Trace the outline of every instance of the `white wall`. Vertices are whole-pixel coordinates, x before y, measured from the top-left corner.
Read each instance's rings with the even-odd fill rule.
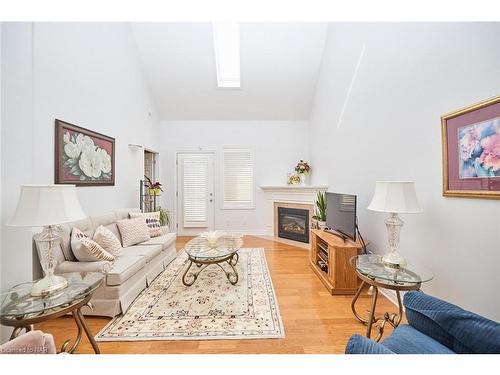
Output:
[[[113,208],[139,206],[138,187],[143,171],[143,151],[135,152],[129,149],[128,143],[143,144],[152,149],[158,149],[158,124],[149,91],[144,79],[134,40],[129,25],[124,23],[8,23],[3,25],[2,40],[2,219],[3,230],[1,267],[2,271],[2,289],[31,278],[31,230],[8,228],[3,225],[14,211],[21,183],[54,183],[54,119],[58,118],[116,138],[116,185],[112,187],[83,187],[77,189],[82,206],[88,215],[104,213]]]
[[[328,183],[331,190],[358,194],[359,223],[364,236],[372,242],[371,248],[380,254],[386,250],[385,214],[366,211],[376,180],[414,180],[424,213],[419,215],[402,215],[405,224],[402,233],[400,251],[413,263],[427,266],[435,273],[435,279],[423,287],[424,291],[500,321],[500,271],[500,200],[442,198],[442,183],[440,115],[500,93],[500,28],[498,24],[330,24],[311,117],[310,154],[314,168],[313,181]],[[363,44],[366,48],[341,121],[337,126]]]
[[[264,216],[265,202],[264,197],[259,185],[285,184],[287,172],[292,171],[298,160],[308,158],[308,122],[285,122],[251,121],[240,122],[226,121],[182,121],[180,122],[162,122],[160,126],[161,158],[161,174],[167,191],[162,196],[164,206],[171,210],[175,218],[175,185],[174,178],[176,173],[175,156],[177,151],[196,151],[201,149],[216,152],[216,198],[215,228],[221,230],[233,230],[256,234],[264,234],[266,230]],[[221,155],[223,147],[253,147],[255,160],[256,209],[250,210],[221,210],[221,201],[216,199],[222,196],[221,175]]]

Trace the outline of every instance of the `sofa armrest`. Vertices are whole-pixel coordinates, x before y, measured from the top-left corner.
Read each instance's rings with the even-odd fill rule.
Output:
[[[396,354],[388,349],[380,343],[373,341],[365,337],[358,334],[353,334],[350,338],[345,348],[345,354]]]
[[[405,294],[404,301],[406,316],[409,324],[419,331],[434,339],[457,353],[500,353],[500,324],[468,311],[464,310],[457,306],[439,299],[420,292],[413,291]]]
[[[56,269],[56,273],[60,274],[61,273],[84,272],[95,272],[108,273],[112,269],[113,263],[107,261],[85,262],[80,262],[64,261],[58,265]]]
[[[26,333],[0,346],[0,353],[5,354],[55,354],[56,352],[54,340],[52,335],[44,333],[38,330],[34,330]]]

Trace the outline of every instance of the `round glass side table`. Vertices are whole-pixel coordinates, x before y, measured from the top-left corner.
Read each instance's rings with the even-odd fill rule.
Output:
[[[350,259],[350,263],[356,271],[357,275],[362,281],[351,303],[351,308],[356,318],[368,327],[366,335],[370,339],[373,324],[382,321],[378,326],[378,333],[374,340],[379,341],[383,335],[385,325],[388,323],[395,328],[399,325],[403,314],[403,307],[400,294],[401,291],[420,290],[421,284],[432,280],[433,276],[432,272],[425,268],[408,264],[405,268],[397,269],[386,268],[382,262],[382,256],[378,255],[371,254],[367,255],[360,255]],[[379,288],[394,290],[396,293],[398,304],[398,313],[391,313],[386,312],[381,316],[375,316],[375,312],[377,301]],[[372,294],[371,306],[368,318],[362,317],[356,310],[356,303],[365,285],[370,285],[370,290]]]
[[[29,331],[33,329],[33,325],[71,313],[74,319],[78,329],[77,337],[71,346],[71,339],[66,340],[62,346],[61,352],[74,353],[80,342],[83,329],[97,355],[100,351],[92,333],[89,328],[80,309],[85,306],[92,308],[90,301],[94,291],[100,286],[104,278],[103,274],[97,272],[60,274],[68,280],[68,287],[55,293],[45,296],[31,296],[31,289],[36,281],[19,284],[7,291],[0,294],[0,320],[2,325],[14,327],[10,339],[17,337],[23,329]]]
[[[212,243],[203,237],[199,236],[188,242],[185,246],[185,250],[188,256],[189,264],[183,275],[182,280],[183,284],[187,286],[193,285],[199,275],[204,269],[213,264],[219,266],[224,272],[229,282],[234,286],[238,281],[239,277],[235,267],[238,261],[239,257],[237,252],[241,247],[243,243],[241,236],[237,235],[225,234]],[[189,272],[190,268],[194,264],[200,269],[196,272]],[[225,262],[232,270],[228,272],[222,266]]]

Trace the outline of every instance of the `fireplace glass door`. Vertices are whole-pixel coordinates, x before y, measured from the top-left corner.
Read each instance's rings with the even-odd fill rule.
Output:
[[[278,207],[278,237],[289,239],[306,243],[309,243],[309,210],[305,209],[288,208],[284,207]]]

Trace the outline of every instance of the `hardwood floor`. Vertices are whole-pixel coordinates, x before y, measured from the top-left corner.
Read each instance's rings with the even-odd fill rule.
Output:
[[[115,342],[98,342],[102,353],[126,354],[181,353],[199,354],[206,353],[239,353],[243,354],[264,353],[343,353],[346,342],[353,333],[365,334],[367,328],[355,319],[350,308],[352,295],[331,296],[311,269],[308,262],[308,250],[275,241],[247,235],[244,239],[244,247],[262,247],[266,249],[266,255],[285,329],[285,339],[248,340],[167,341]],[[58,349],[66,339],[76,337],[77,330],[72,317],[64,317],[38,325],[36,328],[53,334]],[[88,317],[87,321],[94,335],[111,319],[98,317]],[[378,299],[377,312],[392,311],[396,312],[397,308],[381,294]],[[85,336],[78,349],[78,353],[92,353],[92,347]],[[359,312],[370,307],[370,297],[365,293],[359,299]],[[178,237],[176,245],[177,249],[182,249],[185,243],[191,237]],[[392,331],[388,326],[385,337]]]

